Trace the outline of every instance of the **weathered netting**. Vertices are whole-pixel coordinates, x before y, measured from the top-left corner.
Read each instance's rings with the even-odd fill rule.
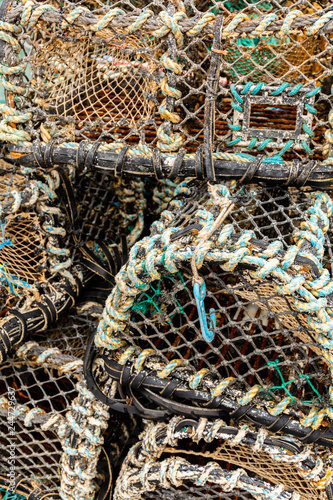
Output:
[[[47,173],[40,170],[32,171],[28,168],[4,163],[0,178],[1,189],[0,194],[1,211],[0,220],[0,273],[1,307],[0,362],[5,358],[12,345],[18,345],[30,334],[43,331],[83,295],[90,294],[94,300],[104,301],[114,283],[113,277],[127,257],[127,251],[143,233],[145,221],[148,226],[155,218],[152,209],[153,183],[146,186],[144,181],[114,179],[94,171],[74,174],[73,169],[53,169]]]
[[[36,195],[37,187],[36,183],[29,182],[28,178],[17,169],[3,162],[1,166],[0,200],[2,209],[1,220],[1,239],[0,248],[1,270],[1,281],[12,293],[17,286],[27,287],[37,280],[45,278],[46,260],[45,238],[41,226],[40,207],[35,207],[38,195],[41,197],[40,202],[45,204],[45,191]]]
[[[186,181],[175,190],[179,194],[151,227],[151,235],[136,243],[130,253],[128,262],[115,277],[116,284],[107,300],[95,339],[96,346],[104,348],[102,355],[105,368],[111,378],[119,383],[119,393],[114,402],[122,402],[123,409],[160,419],[169,412],[192,416],[245,418],[277,432],[283,426],[284,432],[329,446],[332,432],[327,428],[332,417],[331,401],[332,387],[331,298],[332,284],[330,273],[332,255],[330,221],[333,205],[329,194],[309,191],[281,191],[253,185],[248,188],[222,185],[209,186]],[[95,390],[93,380],[88,376],[90,389]]]
[[[0,464],[0,485],[6,489],[6,484],[1,478],[8,477],[11,464],[10,445],[14,443],[16,472],[25,484],[44,489],[47,494],[53,493],[57,499],[72,500],[92,498],[101,488],[111,488],[112,472],[117,465],[136,424],[132,416],[119,418],[117,414],[109,413],[104,405],[97,401],[86,388],[82,375],[82,357],[87,340],[94,330],[102,307],[95,303],[86,303],[77,310],[73,310],[48,332],[39,335],[38,342],[30,342],[23,344],[13,357],[1,366],[0,375],[0,446],[2,458]],[[112,383],[108,388],[112,393]],[[11,404],[14,411],[10,411]]]
[[[38,40],[34,57],[31,62],[36,72],[35,86],[37,91],[46,97],[38,99],[38,104],[44,109],[47,114],[60,116],[69,119],[67,135],[69,140],[75,138],[75,124],[79,129],[84,128],[85,124],[91,124],[92,131],[87,136],[91,141],[101,128],[110,129],[116,134],[121,134],[122,130],[114,130],[114,122],[128,121],[128,126],[133,127],[138,121],[148,120],[153,103],[147,99],[149,93],[154,91],[154,82],[148,78],[153,69],[140,51],[144,46],[140,47],[140,38],[129,37],[125,53],[118,47],[122,44],[122,40],[116,40],[109,46],[93,44],[88,37],[78,43],[77,40],[63,41],[59,37],[50,42],[42,39]],[[52,132],[48,138],[46,133],[46,143],[52,136]]]
[[[176,5],[160,0],[139,5],[129,0],[113,5],[103,2],[82,2],[76,6],[64,0],[61,5],[45,2],[6,0],[2,7],[0,55],[2,76],[0,82],[6,93],[6,104],[1,104],[0,138],[4,144],[3,156],[34,167],[50,168],[54,164],[70,164],[79,169],[95,169],[117,175],[153,176],[157,178],[196,177],[211,180],[226,178],[267,179],[289,184],[328,185],[332,183],[332,42],[333,22],[331,5],[307,0],[292,3],[288,1],[258,2],[247,0],[212,2],[180,2]]]
[[[204,419],[197,421],[185,420],[181,417],[176,417],[168,422],[155,425],[147,425],[139,440],[128,453],[117,481],[114,496],[114,500],[171,498],[177,500],[188,498],[192,500],[199,498],[242,500],[254,498],[302,499],[307,500],[316,499],[325,500],[330,497],[330,485],[332,474],[330,451],[323,451],[318,455],[315,450],[299,442],[281,437],[277,438],[269,432],[245,426],[228,426],[221,420],[208,421]]]

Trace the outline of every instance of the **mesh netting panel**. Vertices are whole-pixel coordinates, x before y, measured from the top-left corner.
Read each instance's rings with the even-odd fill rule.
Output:
[[[36,86],[39,92],[45,94],[46,98],[39,101],[48,114],[73,119],[68,121],[74,123],[79,129],[90,125],[91,129],[87,134],[90,139],[97,135],[99,130],[111,130],[115,134],[124,132],[120,121],[128,122],[128,126],[134,126],[136,122],[148,119],[151,106],[147,98],[149,92],[154,91],[154,87],[149,88],[149,79],[145,74],[153,71],[140,53],[140,44],[134,39],[128,39],[129,54],[123,53],[117,47],[122,44],[120,40],[112,42],[116,47],[101,45],[92,44],[88,38],[78,44],[76,40],[67,42],[57,38],[52,42],[39,41],[34,58],[31,62],[36,73],[36,85],[40,80],[45,87]],[[69,138],[73,137],[75,130],[74,126],[69,124],[67,129]],[[120,125],[120,129],[114,127],[117,121]]]
[[[216,334],[209,346],[202,337],[201,328],[195,299],[192,289],[192,274],[190,269],[182,268],[180,272],[183,279],[163,276],[161,282],[152,282],[150,292],[140,295],[133,307],[134,311],[129,326],[130,334],[123,337],[143,350],[152,348],[160,354],[166,363],[179,358],[193,366],[196,370],[207,369],[213,374],[222,377],[235,377],[246,390],[257,383],[263,386],[271,385],[273,394],[283,397],[290,393],[303,400],[309,402],[326,393],[320,348],[302,326],[307,320],[293,311],[288,299],[279,297],[274,284],[266,284],[256,280],[253,285],[247,275],[224,273],[213,267],[207,267],[202,270],[207,289],[205,302],[207,311],[214,310]],[[327,382],[331,378],[327,372]],[[207,313],[207,321],[211,319]]]
[[[45,251],[40,251],[44,243],[42,232],[39,227],[39,223],[37,215],[33,213],[24,213],[20,218],[8,216],[6,220],[6,225],[4,237],[4,242],[7,239],[8,244],[2,247],[0,257],[2,262],[4,262],[9,273],[16,276],[22,280],[31,284],[38,278],[43,280],[43,274],[45,273],[46,261]]]
[[[16,405],[27,405],[29,409],[38,408],[48,413],[55,412],[63,416],[70,409],[71,403],[78,394],[75,386],[76,380],[56,369],[54,363],[49,366],[40,366],[37,362],[30,359],[29,365],[24,359],[14,357],[1,366],[0,377],[0,396],[8,398],[8,387],[15,392]],[[60,478],[60,459],[63,451],[59,438],[54,432],[41,430],[37,422],[28,428],[21,420],[16,419],[15,426],[16,465],[20,473],[28,479],[32,479],[45,485],[52,490],[59,486]],[[87,340],[96,324],[88,314],[77,315],[70,314],[48,333],[38,339],[39,345],[49,348],[58,348],[62,355],[73,356],[78,360],[82,357]],[[10,466],[5,458],[10,456],[8,422],[8,410],[4,407],[1,414],[1,448],[4,459],[0,461],[1,473],[6,474]]]
[[[59,412],[63,415],[76,395],[75,384],[69,378],[58,376],[54,377],[53,370],[45,370],[45,368],[34,369],[25,365],[18,367],[13,364],[11,368],[1,368],[1,396],[8,397],[7,386],[15,389],[18,404],[25,404],[43,409],[48,412],[53,411]],[[59,466],[62,450],[58,437],[52,432],[43,432],[37,427],[28,428],[19,420],[15,424],[16,468],[28,479],[33,479],[45,485],[54,490],[59,482]],[[1,473],[6,475],[9,471],[10,448],[7,411],[1,414],[1,445],[2,452]]]
[[[91,401],[82,401],[81,370],[85,346],[89,337],[96,327],[97,318],[101,311],[101,306],[92,303],[83,305],[81,310],[73,310],[50,330],[36,337],[37,342],[25,343],[15,356],[2,364],[0,372],[0,447],[3,458],[0,463],[0,476],[7,476],[10,472],[10,455],[13,438],[15,445],[15,467],[21,477],[35,485],[42,486],[49,492],[65,491],[67,498],[76,498],[81,484],[83,496],[87,490],[86,480],[93,482],[95,492],[106,480],[106,474],[102,467],[104,455],[101,456],[97,469],[88,473],[87,468],[88,461],[84,457],[79,464],[81,472],[76,477],[77,459],[73,463],[65,457],[69,443],[72,449],[78,449],[77,456],[84,455],[84,441],[79,435],[73,419],[84,429],[90,429],[96,440],[102,431],[105,449],[112,468],[116,467],[136,425],[136,421],[131,417],[120,418],[112,413],[109,421],[100,420],[101,429],[97,433],[91,425],[98,413],[91,412]],[[81,403],[84,414],[91,414],[90,425],[77,412]],[[60,427],[51,423],[68,422],[64,435]],[[90,461],[95,461],[92,448]],[[97,459],[101,451],[99,447],[96,451]],[[15,411],[14,424],[10,422]],[[68,466],[70,470],[67,477]]]
[[[122,236],[127,237],[129,246],[141,235],[144,229],[144,220],[147,224],[155,218],[150,205],[150,200],[152,196],[153,185],[149,185],[143,181],[114,179],[97,172],[90,172],[78,176],[73,186],[75,194],[80,231],[79,236],[83,242],[94,241],[101,241],[119,243]]]

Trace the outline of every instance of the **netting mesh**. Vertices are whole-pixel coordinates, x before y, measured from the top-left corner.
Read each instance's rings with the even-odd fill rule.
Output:
[[[66,370],[66,364],[81,366],[85,346],[90,335],[96,327],[97,318],[102,307],[93,303],[87,303],[79,310],[73,310],[53,328],[35,337],[38,343],[24,344],[21,350],[16,355],[1,366],[0,377],[0,445],[2,459],[0,463],[0,475],[8,476],[10,469],[10,456],[11,435],[8,429],[8,419],[13,415],[9,411],[11,392],[15,394],[15,420],[13,432],[15,436],[15,465],[20,475],[34,484],[45,487],[47,492],[58,492],[60,487],[64,488],[63,481],[65,463],[64,452],[69,438],[75,448],[70,426],[66,432],[65,440],[57,428],[45,428],[45,423],[54,416],[58,419],[65,418],[70,414],[75,416],[75,400],[80,401],[77,383],[80,378],[79,372]],[[135,420],[130,417],[124,419],[112,414],[109,423],[103,430],[105,449],[114,470],[117,464],[136,424]],[[106,481],[105,472],[101,466],[92,478],[95,484],[95,489]],[[87,467],[83,460],[82,471]],[[69,489],[74,488],[69,481]],[[89,403],[84,408],[89,409]]]
[[[62,2],[4,0],[0,9],[0,82],[7,102],[0,104],[1,167],[0,187],[0,443],[5,459],[0,462],[0,487],[9,488],[2,476],[8,473],[9,440],[6,434],[11,386],[16,394],[17,465],[26,481],[60,494],[63,500],[91,499],[109,483],[111,466],[117,471],[137,423],[127,413],[163,420],[173,414],[209,418],[215,425],[211,442],[186,441],[183,448],[172,441],[152,463],[123,469],[116,498],[230,499],[279,498],[286,500],[330,498],[331,464],[327,448],[332,446],[332,266],[331,191],[317,193],[311,188],[332,185],[333,154],[332,61],[333,14],[330,2],[271,0],[176,1],[140,0]],[[235,430],[238,442],[227,443],[213,434],[223,418],[223,425],[250,422],[252,427]],[[271,442],[279,431],[290,437],[297,450]],[[268,451],[270,446],[289,457],[282,464]],[[201,184],[189,178],[222,182],[226,184]],[[24,345],[6,361],[12,346]],[[121,410],[126,416],[116,416],[110,408]],[[299,438],[312,447],[302,449]],[[285,190],[270,186],[285,183]],[[242,179],[239,186],[229,178]]]
[[[32,283],[37,279],[43,280],[43,274],[45,273],[46,261],[46,254],[40,250],[44,244],[42,232],[39,227],[39,223],[37,215],[33,213],[24,213],[17,221],[17,217],[9,215],[6,220],[5,232],[3,242],[4,245],[1,250],[1,260],[4,262],[9,273],[16,276],[25,282]]]
[[[181,269],[183,281],[162,276],[162,283],[152,283],[151,287],[152,293],[140,295],[133,307],[134,311],[129,324],[130,335],[125,337],[142,349],[154,348],[162,357],[166,363],[179,358],[192,366],[197,370],[209,369],[212,375],[223,377],[235,377],[246,390],[257,383],[263,386],[270,385],[275,397],[284,397],[290,393],[305,401],[317,400],[318,388],[322,396],[326,391],[322,379],[322,361],[320,349],[311,338],[311,334],[303,331],[302,324],[290,306],[287,299],[279,297],[273,284],[266,285],[259,282],[254,286],[241,274],[220,273],[216,268],[207,266],[202,270],[208,292],[205,301],[207,313],[213,308],[217,334],[209,347],[202,337],[196,302],[192,290],[192,275],[189,269]],[[304,317],[303,324],[307,321]]]
[[[28,365],[24,358],[15,357],[1,366],[0,391],[2,397],[8,398],[8,387],[15,390],[16,404],[21,405],[27,405],[29,409],[39,408],[48,413],[56,412],[64,416],[77,394],[75,379],[65,374],[55,368],[54,364],[41,366],[32,359]],[[41,482],[53,490],[60,484],[60,459],[63,450],[58,436],[53,432],[40,430],[40,425],[35,423],[28,428],[21,420],[16,420],[15,425],[17,466],[21,474],[24,474],[26,478]],[[70,355],[77,359],[81,358],[88,337],[95,325],[88,314],[74,317],[72,313],[69,317],[65,318],[45,336],[39,338],[38,342],[41,346],[59,348],[62,355]],[[1,462],[1,473],[9,473],[9,465],[6,460],[9,456],[9,442],[7,408],[3,406],[1,414],[1,450],[4,458]]]
[[[127,53],[123,53],[116,47],[122,44],[120,40],[112,42],[115,47],[95,44],[88,40],[64,42],[58,38],[51,42],[39,40],[35,56],[31,63],[36,73],[35,78],[37,90],[46,98],[39,98],[38,102],[49,115],[61,116],[68,119],[67,135],[70,140],[75,136],[75,124],[79,130],[90,124],[92,130],[87,133],[87,137],[92,138],[98,134],[98,130],[111,130],[115,134],[120,134],[124,129],[117,130],[116,123],[133,127],[139,121],[143,121],[148,119],[151,106],[147,98],[148,94],[154,91],[154,81],[149,81],[149,75],[153,70],[140,52],[140,40],[133,37],[127,41],[126,46]],[[39,82],[45,85],[40,87]]]

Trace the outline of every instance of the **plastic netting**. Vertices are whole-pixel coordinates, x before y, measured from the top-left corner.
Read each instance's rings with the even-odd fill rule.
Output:
[[[54,163],[71,163],[80,168],[89,166],[118,174],[168,176],[204,176],[211,179],[231,176],[269,178],[298,185],[331,180],[332,152],[332,15],[330,4],[318,2],[261,1],[181,2],[175,4],[161,1],[138,3],[125,0],[111,5],[105,2],[80,2],[79,6],[71,3],[23,2],[6,0],[2,8],[1,56],[3,76],[1,82],[6,92],[6,105],[2,105],[1,138],[8,147],[3,154],[9,159],[46,168]]]

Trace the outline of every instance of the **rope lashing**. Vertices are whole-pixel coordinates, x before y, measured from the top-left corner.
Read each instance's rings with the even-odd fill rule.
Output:
[[[7,79],[15,75],[24,74],[26,67],[26,63],[20,62],[21,58],[20,55],[21,47],[17,39],[8,33],[9,30],[13,35],[22,33],[22,28],[6,22],[1,21],[0,26],[0,38],[10,49],[12,56],[12,61],[20,61],[11,66],[0,64],[0,85],[9,92],[20,95],[24,95],[27,91],[24,87],[15,84]],[[14,124],[24,123],[30,120],[32,113],[20,113],[13,109],[10,111],[6,105],[2,104],[0,112],[4,115],[0,123],[0,140],[12,144],[17,144],[21,146],[28,146],[31,141],[31,135],[26,131],[18,129],[15,125],[11,126],[9,122]]]
[[[230,91],[233,97],[231,104],[234,110],[239,113],[244,113],[244,100],[243,96],[248,95],[257,95],[260,91],[264,90],[268,91],[268,95],[274,96],[278,96],[284,93],[291,97],[298,95],[303,89],[303,84],[298,84],[292,87],[290,83],[284,82],[277,88],[267,88],[263,82],[260,82],[256,85],[249,81],[241,90],[234,84],[230,84]],[[233,133],[232,139],[227,142],[227,146],[235,146],[243,140],[243,127],[238,116],[236,123],[228,121],[227,126]],[[312,105],[315,96],[320,90],[320,86],[309,91],[305,92],[305,97],[310,101],[304,103],[304,107],[310,116],[318,114],[316,108]],[[259,140],[259,137],[252,137],[247,145],[247,149],[256,149],[261,152],[266,149],[274,139],[272,138],[267,138],[262,141]],[[269,161],[283,161],[282,157],[294,144],[294,138],[286,141],[278,153],[271,157]],[[308,124],[309,123],[302,122],[302,129],[309,139],[314,138],[315,134]],[[308,155],[313,155],[313,152],[306,140],[303,139],[299,142]]]
[[[239,445],[244,446],[244,454],[248,451],[259,457],[261,452],[265,452],[276,465],[282,464],[298,474],[301,480],[306,479],[315,490],[321,490],[331,484],[333,471],[327,461],[317,457],[314,451],[309,446],[305,446],[296,439],[292,439],[292,445],[298,448],[291,451],[286,440],[284,446],[275,447],[265,429],[261,429],[257,433],[245,425],[238,427],[229,427],[223,420],[217,419],[213,421],[201,418],[194,427],[183,421],[182,417],[177,416],[165,423],[151,424],[147,426],[139,442],[134,445],[127,455],[123,469],[128,479],[128,471],[136,472],[136,476],[142,477],[140,471],[147,470],[151,464],[162,465],[160,473],[163,479],[160,484],[165,488],[170,488],[170,483],[165,478],[165,471],[168,461],[173,460],[173,456],[161,463],[159,459],[165,452],[170,453],[170,446],[179,450],[183,450],[183,439],[189,440],[194,443],[199,443],[203,441],[207,443],[222,442],[231,447]],[[204,484],[211,472],[210,466],[206,472],[195,484],[200,485]],[[122,488],[123,484],[123,474],[121,473],[116,485],[116,498]],[[142,487],[147,488],[147,476]],[[282,480],[280,487],[285,484]],[[178,480],[177,486],[181,486]],[[128,489],[127,479],[126,484]]]
[[[157,146],[161,152],[176,152],[182,147],[184,140],[183,135],[177,132],[173,132],[171,124],[179,124],[182,118],[174,111],[170,109],[170,102],[168,109],[167,97],[174,99],[180,99],[182,95],[180,91],[169,84],[168,74],[160,83],[160,87],[162,92],[166,97],[159,107],[160,116],[166,121],[159,126],[157,132],[158,141]],[[171,32],[175,38],[177,46],[181,48],[184,43],[184,39],[177,22],[186,17],[185,8],[182,2],[179,2],[177,12],[172,16],[166,11],[160,12],[160,17],[164,23],[163,27],[152,34],[157,38],[167,36]],[[166,70],[170,73],[177,75],[181,74],[183,70],[182,65],[177,62],[174,57],[170,57],[168,52],[163,54],[160,60]]]
[[[91,29],[96,32],[98,32],[108,27],[116,16],[123,15],[127,14],[121,9],[119,8],[114,8],[107,12],[96,24],[92,25],[90,29]]]
[[[179,2],[178,7],[179,10],[171,17],[166,11],[162,11],[159,15],[164,24],[161,28],[153,33],[153,36],[157,38],[164,37],[171,31],[174,35],[178,46],[182,47],[184,43],[184,38],[182,34],[178,25],[178,21],[186,17],[185,8],[183,2]]]
[[[76,23],[80,26],[85,26],[86,29],[98,32],[108,27],[112,22],[115,16],[129,16],[120,9],[110,9],[103,17],[97,16],[88,11],[90,21],[88,24],[84,19],[84,15],[87,9],[80,6],[66,13],[66,20],[68,19],[70,24]],[[22,7],[20,23],[23,27],[28,25],[35,26],[38,21],[48,12],[53,12],[58,20],[60,11],[54,5],[48,4],[41,6],[30,0],[25,2]],[[195,18],[195,25],[185,33],[189,36],[194,36],[199,33],[210,23],[214,21],[215,17],[214,12],[211,11],[202,13],[199,19]],[[331,12],[327,12],[317,17],[314,16],[311,20],[313,24],[307,29],[306,36],[312,36],[317,33],[332,19]],[[243,23],[249,21],[249,17],[245,13],[240,13],[235,15],[231,21],[224,30],[223,35],[225,37],[235,36],[240,34],[235,30]],[[292,25],[296,18],[302,15],[301,11],[294,9],[287,13],[286,17],[282,21],[282,25],[279,32],[284,35],[288,35],[291,28],[294,32]],[[252,32],[263,34],[271,31],[270,25],[276,23],[276,18],[273,13],[268,13],[260,20],[258,25]],[[132,22],[129,32],[133,33],[141,29],[144,23],[154,14],[146,8],[138,14],[136,21]],[[170,20],[164,20],[159,16],[164,25],[159,28],[155,29],[155,33],[161,30],[164,35],[158,35],[163,36],[167,35],[172,28],[169,26]],[[0,28],[14,32],[19,32],[20,27],[12,24],[3,22]],[[178,14],[173,22],[181,21],[186,18]],[[182,5],[178,10],[182,13]],[[92,22],[95,16],[96,22]],[[296,28],[297,31],[302,28]]]
[[[155,224],[158,231],[152,238],[146,238],[132,248],[128,263],[116,277],[116,286],[108,297],[95,340],[97,346],[113,350],[124,344],[121,334],[129,318],[136,296],[149,288],[149,284],[137,276],[142,272],[155,281],[160,275],[159,266],[163,266],[170,274],[177,272],[179,263],[190,262],[196,254],[196,267],[200,267],[204,261],[216,261],[220,259],[225,262],[221,267],[227,271],[234,270],[241,262],[257,267],[257,271],[250,271],[254,278],[259,279],[275,277],[284,284],[277,287],[277,293],[291,295],[295,297],[294,307],[301,312],[309,311],[308,321],[311,328],[315,330],[317,340],[321,346],[323,355],[331,368],[333,360],[330,350],[333,346],[328,334],[332,329],[332,321],[324,298],[331,293],[333,285],[322,264],[324,234],[327,232],[333,207],[332,201],[326,193],[314,193],[314,204],[308,208],[309,221],[303,221],[294,236],[296,245],[290,247],[283,258],[279,257],[281,246],[278,242],[274,242],[257,255],[252,254],[248,246],[254,235],[251,231],[245,231],[235,239],[231,239],[231,235],[235,235],[234,228],[230,224],[223,226],[216,241],[209,239],[209,244],[202,245],[202,236],[205,232],[210,239],[214,221],[213,215],[204,210],[199,210],[196,215],[203,228],[194,239],[193,243],[185,252],[180,250],[179,243],[171,243],[170,236],[177,228],[165,229],[161,221]],[[302,275],[293,277],[288,273],[297,255],[317,260],[321,276],[313,281],[310,276]],[[214,397],[220,394],[233,381],[231,377],[208,389]],[[289,395],[275,407],[269,407],[272,414],[278,415],[286,409],[293,400]],[[238,399],[239,404],[248,404],[263,387],[256,386]],[[211,188],[216,190],[215,201],[219,192],[223,199],[227,194],[225,185],[218,185]],[[331,414],[329,408],[320,414],[317,419],[311,419],[311,425],[317,426],[324,413]],[[177,363],[168,366],[168,371],[177,369]],[[169,220],[168,212],[163,212],[162,219]],[[176,199],[177,209],[181,209],[181,202]],[[314,251],[309,253],[308,243]],[[138,250],[145,252],[138,257]],[[201,329],[207,334],[202,322]]]

